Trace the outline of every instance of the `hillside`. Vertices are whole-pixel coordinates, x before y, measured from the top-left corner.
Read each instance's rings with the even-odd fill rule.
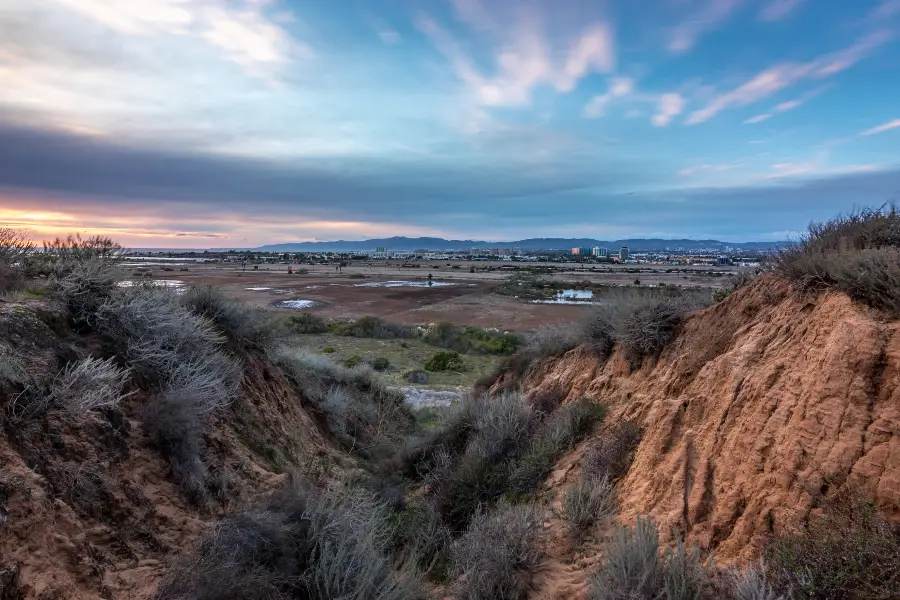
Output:
[[[770,251],[782,244],[767,242],[751,242],[737,243],[711,240],[671,239],[627,239],[608,241],[584,238],[534,238],[505,242],[495,242],[476,240],[455,240],[427,237],[414,238],[400,237],[392,237],[357,241],[338,240],[334,241],[299,242],[264,245],[256,249],[262,251],[288,252],[359,251],[373,251],[378,247],[384,247],[389,250],[405,252],[421,250],[439,250],[461,251],[475,249],[566,250],[576,247],[597,247],[615,249],[626,246],[633,250],[660,251],[671,249],[724,251],[726,246],[745,251]]]
[[[524,389],[533,396],[563,387],[569,400],[586,396],[610,403],[609,424],[634,419],[645,432],[628,473],[619,486],[623,520],[646,513],[658,520],[663,539],[671,543],[673,527],[684,532],[724,564],[742,564],[758,554],[766,536],[783,534],[814,507],[814,502],[850,481],[870,492],[881,512],[900,523],[900,325],[834,291],[802,298],[790,292],[788,283],[766,275],[713,307],[689,316],[681,331],[656,362],[649,359],[634,372],[620,347],[604,362],[583,347],[572,350],[560,358],[543,360],[526,377]],[[548,484],[551,494],[559,494],[562,484],[576,480],[584,447],[562,461]],[[576,589],[588,575],[586,571],[570,578]]]

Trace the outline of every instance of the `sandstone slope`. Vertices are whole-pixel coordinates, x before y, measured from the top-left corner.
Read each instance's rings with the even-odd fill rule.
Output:
[[[713,307],[689,316],[678,336],[657,361],[649,360],[633,371],[619,349],[604,363],[582,347],[532,368],[524,387],[531,392],[563,386],[570,400],[585,395],[612,404],[607,426],[621,419],[636,419],[645,431],[629,474],[619,485],[623,521],[639,513],[654,515],[668,541],[675,526],[706,549],[714,550],[718,563],[739,564],[757,554],[761,540],[769,533],[780,533],[810,510],[814,497],[849,481],[866,488],[889,519],[900,520],[900,323],[892,323],[834,291],[804,298],[790,292],[787,283],[766,275]],[[548,486],[555,491],[578,474],[578,452],[562,461]]]

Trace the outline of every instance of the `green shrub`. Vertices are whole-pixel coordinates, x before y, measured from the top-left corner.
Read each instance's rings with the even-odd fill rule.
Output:
[[[564,522],[569,536],[576,542],[580,541],[586,532],[598,521],[608,519],[616,513],[616,506],[613,494],[612,486],[608,478],[589,477],[580,479],[564,491],[559,516]]]
[[[293,333],[304,334],[317,334],[326,333],[329,331],[327,323],[321,318],[310,313],[300,313],[288,317],[288,326]]]
[[[810,514],[808,520],[786,535],[771,539],[764,550],[766,576],[777,590],[798,600],[856,600],[894,597],[900,586],[900,530],[882,517],[873,502],[865,499],[852,489],[845,488],[822,503],[821,509]]]
[[[372,364],[372,368],[377,371],[385,371],[389,369],[391,365],[389,359],[385,357],[378,357],[373,360]]]
[[[344,359],[342,362],[343,365],[348,368],[353,368],[362,364],[363,361],[361,355],[355,354]]]
[[[424,370],[432,372],[436,372],[453,371],[457,372],[465,370],[465,366],[458,352],[454,351],[440,351],[424,362]]]
[[[471,326],[462,327],[446,322],[441,322],[427,329],[423,335],[423,340],[428,343],[459,352],[485,354],[512,354],[517,349],[519,342],[518,338],[513,334],[487,330]]]
[[[332,346],[327,346],[322,349],[322,353],[325,354],[331,354],[337,352],[336,348]]]
[[[537,540],[541,520],[533,507],[527,505],[513,506],[502,503],[492,512],[480,512],[475,515],[465,533],[454,545],[451,551],[450,575],[462,580],[456,587],[456,597],[460,600],[523,600],[529,591],[531,574],[538,567],[541,556]]]

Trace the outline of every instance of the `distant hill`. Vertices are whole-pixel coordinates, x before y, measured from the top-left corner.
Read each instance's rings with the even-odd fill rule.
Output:
[[[257,250],[277,252],[296,252],[373,251],[378,247],[384,247],[391,251],[408,251],[427,250],[434,251],[449,250],[456,251],[474,249],[567,250],[576,247],[584,247],[619,248],[626,245],[631,251],[699,250],[706,249],[724,251],[726,247],[749,251],[771,250],[778,247],[780,243],[766,242],[751,242],[739,243],[710,240],[631,239],[608,241],[579,238],[536,238],[505,242],[493,242],[470,240],[451,240],[429,237],[410,238],[406,237],[393,237],[358,241],[346,241],[296,242],[260,246]]]

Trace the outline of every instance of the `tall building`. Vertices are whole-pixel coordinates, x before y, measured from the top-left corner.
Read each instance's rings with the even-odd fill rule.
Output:
[[[572,248],[571,253],[573,255],[580,255],[580,248]]]
[[[621,246],[619,253],[619,257],[621,261],[625,261],[628,260],[629,256],[629,250],[627,246],[623,246],[622,248]]]

